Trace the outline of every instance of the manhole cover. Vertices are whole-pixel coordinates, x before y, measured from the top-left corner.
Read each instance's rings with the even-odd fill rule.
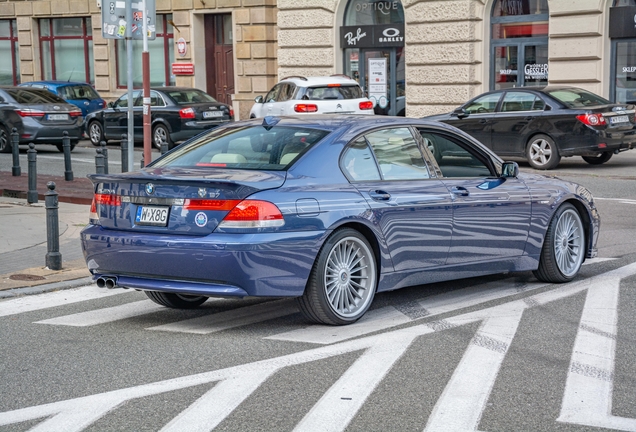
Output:
[[[23,274],[14,274],[9,277],[9,279],[13,280],[24,281],[34,281],[45,280],[45,277],[37,275]]]

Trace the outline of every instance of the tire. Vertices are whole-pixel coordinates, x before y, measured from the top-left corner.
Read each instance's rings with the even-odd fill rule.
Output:
[[[375,255],[368,241],[357,231],[348,228],[344,228],[336,231],[329,237],[323,246],[314,264],[303,296],[297,299],[300,310],[306,318],[314,322],[331,325],[343,325],[353,323],[362,317],[372,303],[377,286],[377,268]]]
[[[149,291],[145,291],[145,294],[154,302],[165,307],[180,309],[190,309],[195,308],[207,301],[208,297],[204,296],[199,296],[180,294]]]
[[[56,146],[59,152],[63,153],[64,152],[63,145],[64,144],[56,144]],[[77,144],[76,142],[71,142],[70,145],[70,151],[74,151],[73,150]]]
[[[526,156],[529,163],[535,169],[547,170],[555,168],[560,161],[561,157],[553,140],[548,135],[539,134],[532,137],[528,142],[526,150]]]
[[[168,143],[168,148],[170,149],[174,147],[173,143],[170,138],[170,134],[168,129],[165,125],[161,124],[157,124],[154,128],[152,134],[152,144],[155,149],[161,150],[161,142],[164,141]]]
[[[0,153],[10,153],[12,152],[12,148],[11,137],[4,126],[0,126]]]
[[[604,152],[594,156],[582,156],[582,159],[589,164],[594,165],[600,165],[610,160],[614,153],[610,152]]]
[[[103,128],[102,124],[98,121],[93,120],[88,127],[88,132],[89,138],[91,142],[94,146],[99,146],[101,141],[105,140],[103,132]]]
[[[533,272],[536,278],[543,282],[558,283],[567,282],[573,279],[580,269],[586,253],[586,240],[582,220],[576,208],[571,204],[565,203],[557,210],[549,224],[542,249],[538,269]]]

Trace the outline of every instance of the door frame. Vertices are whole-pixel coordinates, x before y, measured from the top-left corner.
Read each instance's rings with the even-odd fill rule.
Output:
[[[368,89],[366,88],[367,80],[367,62],[366,53],[368,52],[389,51],[389,89],[389,115],[394,116],[397,114],[397,62],[397,47],[378,47],[374,48],[359,48],[359,54],[358,67],[360,84],[366,95],[368,93]],[[344,55],[346,56],[346,50]]]

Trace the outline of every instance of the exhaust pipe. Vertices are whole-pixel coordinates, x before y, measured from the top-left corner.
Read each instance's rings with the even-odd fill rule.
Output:
[[[97,287],[98,286],[100,288],[104,288],[105,286],[105,279],[102,277],[101,277],[96,280]]]
[[[118,287],[117,283],[117,279],[116,277],[106,276],[102,276],[104,277],[99,277],[96,281],[97,286],[100,288],[104,288],[111,289],[116,288]]]
[[[116,284],[116,280],[113,278],[106,278],[105,285],[107,289],[111,289],[115,288]]]

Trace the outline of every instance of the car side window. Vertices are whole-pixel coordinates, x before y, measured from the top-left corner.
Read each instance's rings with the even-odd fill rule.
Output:
[[[474,113],[478,114],[483,113],[493,113],[495,110],[498,102],[501,97],[501,93],[494,93],[485,95],[474,100],[465,106],[464,107],[468,112],[472,114]]]
[[[265,103],[277,102],[280,94],[281,88],[283,84],[277,84],[269,91],[265,98]]]
[[[485,157],[467,145],[463,145],[441,133],[424,130],[419,131],[428,149],[435,160],[444,178],[455,178],[460,177],[464,178],[483,177],[487,177],[493,175]]]
[[[535,101],[537,98],[537,96],[533,94],[524,92],[506,92],[506,93],[502,102],[501,112],[531,111],[538,108],[534,108]]]
[[[293,96],[295,87],[293,84],[289,83],[282,88],[281,89],[279,96],[278,101],[285,101],[290,100]]]
[[[347,147],[342,158],[342,166],[345,171],[353,181],[375,181],[382,180],[372,152],[364,138],[360,138]]]
[[[128,94],[123,94],[118,100],[114,102],[113,107],[118,108],[124,108],[128,107]]]
[[[160,95],[160,94],[154,91],[151,91],[150,94],[151,102],[151,106],[161,107],[165,106],[165,103],[163,99]]]
[[[426,179],[430,178],[430,174],[419,147],[409,128],[403,127],[380,130],[366,135],[366,138],[374,152],[383,180],[403,180]]]
[[[533,110],[538,110],[542,111],[545,109],[545,105],[546,105],[544,100],[537,96],[534,101],[534,103],[532,109]]]

